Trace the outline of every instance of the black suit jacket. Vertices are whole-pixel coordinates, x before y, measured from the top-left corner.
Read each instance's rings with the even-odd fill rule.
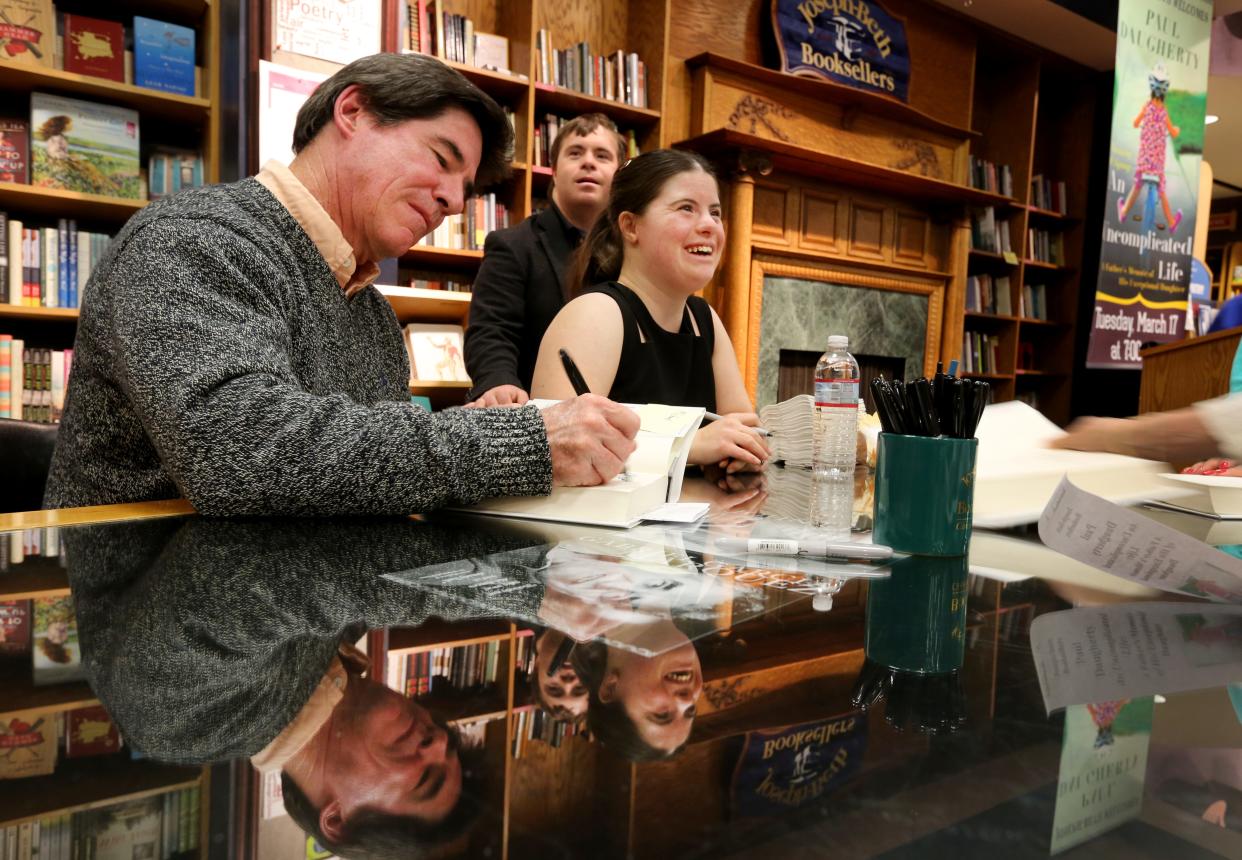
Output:
[[[511,383],[529,392],[541,339],[553,318],[568,300],[568,286],[564,281],[568,262],[575,248],[559,213],[551,206],[514,227],[489,233],[485,243],[485,255],[473,285],[468,327],[464,339],[465,365],[474,384],[468,398],[474,399],[495,386]]]

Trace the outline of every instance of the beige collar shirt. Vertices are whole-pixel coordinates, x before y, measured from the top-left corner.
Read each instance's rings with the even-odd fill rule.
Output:
[[[255,177],[290,213],[307,234],[324,258],[347,297],[351,297],[375,281],[380,273],[379,265],[372,261],[359,263],[339,227],[309,191],[286,166],[275,160],[267,162]]]

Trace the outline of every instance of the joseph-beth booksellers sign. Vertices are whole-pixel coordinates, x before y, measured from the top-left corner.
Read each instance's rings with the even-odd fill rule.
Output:
[[[772,0],[771,11],[773,27],[778,45],[782,72],[821,78],[908,101],[910,61],[904,25],[877,3],[864,0]]]

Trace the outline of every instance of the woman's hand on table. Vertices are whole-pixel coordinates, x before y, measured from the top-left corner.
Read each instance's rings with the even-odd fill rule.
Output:
[[[764,467],[770,455],[770,451],[763,437],[753,429],[759,427],[758,416],[753,413],[731,413],[701,427],[696,433],[692,444],[689,463],[697,465],[717,464],[728,472],[749,471],[759,471]]]
[[[1211,458],[1188,467],[1182,470],[1182,474],[1235,477],[1242,477],[1242,467],[1227,459]]]

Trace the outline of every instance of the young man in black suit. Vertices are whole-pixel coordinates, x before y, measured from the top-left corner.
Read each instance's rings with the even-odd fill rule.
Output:
[[[514,227],[490,233],[485,242],[485,255],[473,286],[469,322],[464,341],[466,367],[474,384],[469,396],[472,406],[520,405],[526,403],[541,340],[547,327],[569,298],[569,285],[563,282],[568,260],[607,203],[612,177],[626,156],[626,143],[610,119],[601,114],[586,114],[563,124],[549,151],[554,172],[550,206]]]

